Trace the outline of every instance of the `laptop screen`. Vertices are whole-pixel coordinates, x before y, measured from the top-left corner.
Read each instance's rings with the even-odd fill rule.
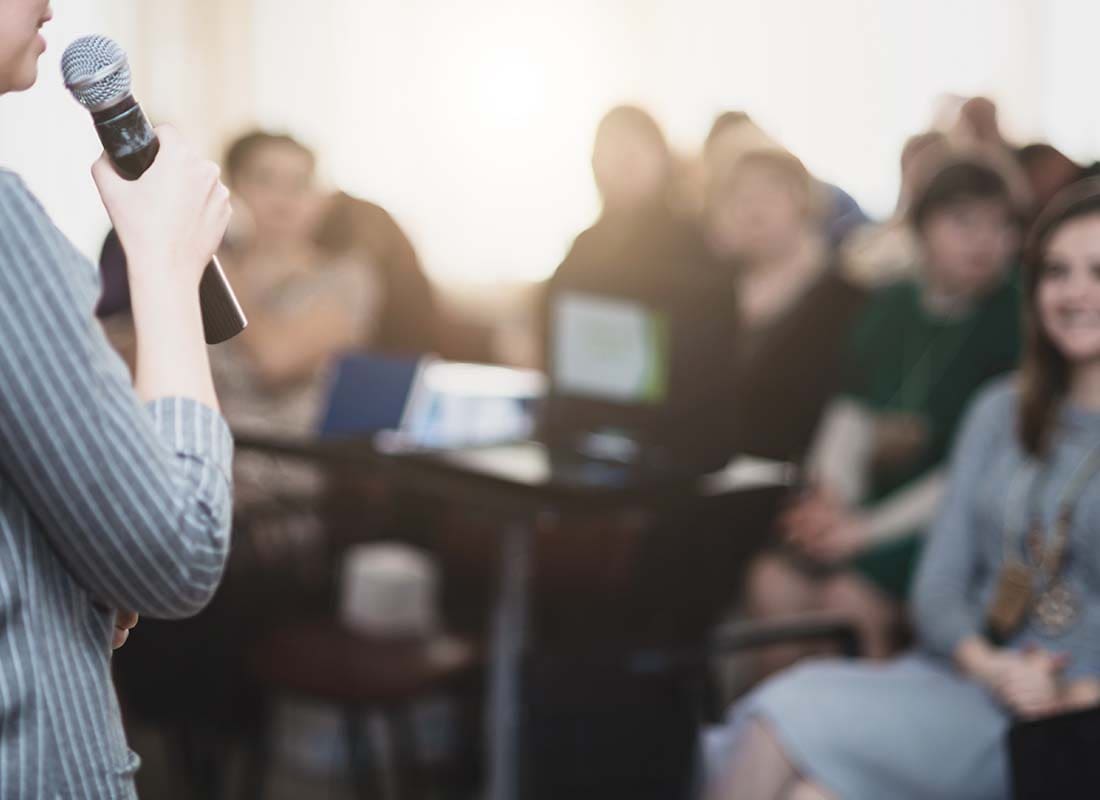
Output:
[[[404,443],[422,447],[451,447],[486,444],[528,437],[533,431],[535,406],[546,390],[543,375],[532,371],[482,365],[446,362],[431,358],[397,358],[368,354],[356,354],[343,357],[334,370],[325,411],[318,429],[321,436],[337,438],[390,431]]]
[[[401,420],[400,429],[406,438],[417,446],[433,448],[483,445],[530,437],[534,428],[535,405],[545,392],[545,381],[541,375],[532,371],[484,365],[426,360],[417,377]]]
[[[651,406],[663,403],[668,396],[669,370],[669,328],[667,316],[638,302],[577,292],[562,292],[555,298],[552,310],[553,383],[556,392],[613,403]]]

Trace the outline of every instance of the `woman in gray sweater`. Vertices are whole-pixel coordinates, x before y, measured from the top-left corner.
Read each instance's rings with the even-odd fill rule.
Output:
[[[1080,182],[1054,201],[1035,226],[1026,259],[1024,323],[1027,349],[1019,376],[997,382],[976,398],[956,444],[946,498],[918,574],[915,592],[915,621],[920,643],[912,653],[888,664],[820,662],[797,667],[769,682],[735,706],[715,748],[717,764],[709,796],[715,800],[934,798],[1002,798],[1009,794],[1004,736],[1011,723],[1100,703],[1100,182]]]

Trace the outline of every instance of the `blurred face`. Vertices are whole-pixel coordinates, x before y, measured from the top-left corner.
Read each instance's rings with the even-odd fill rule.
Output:
[[[1007,205],[1001,200],[962,200],[932,213],[921,230],[921,238],[925,253],[927,278],[940,289],[956,296],[979,296],[994,287],[1004,275],[1008,259],[1016,243],[1017,233],[1012,223]]]
[[[313,184],[314,166],[311,157],[296,147],[283,143],[268,143],[257,146],[247,158],[236,175],[231,176],[233,191],[251,220],[256,238],[264,242],[301,240],[308,237],[312,229],[319,200]]]
[[[1100,364],[1100,214],[1092,214],[1065,222],[1051,237],[1044,254],[1044,264],[1040,272],[1035,300],[1041,325],[1055,346],[1072,365]]]
[[[46,43],[39,31],[52,16],[48,0],[0,0],[0,94],[12,91],[19,91],[31,88],[37,77],[37,61],[46,48]]]
[[[781,257],[797,244],[806,224],[806,199],[787,177],[765,166],[747,165],[740,169],[736,178],[711,197],[706,214],[707,239],[715,255],[724,258],[735,258],[751,262]]]
[[[606,207],[612,209],[627,209],[651,203],[659,197],[665,186],[668,166],[666,153],[647,135],[625,125],[610,125],[601,130],[597,138],[593,154],[592,165],[596,183]]]

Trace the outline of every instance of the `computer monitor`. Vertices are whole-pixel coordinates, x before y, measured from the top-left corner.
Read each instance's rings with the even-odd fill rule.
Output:
[[[554,304],[551,329],[553,338],[552,380],[556,389],[561,393],[611,402],[655,406],[667,401],[669,386],[669,323],[666,314],[637,302],[576,292],[563,292]]]
[[[547,353],[550,384],[539,436],[553,446],[587,455],[673,471],[703,471],[721,466],[733,455],[729,433],[731,418],[732,342],[737,330],[732,283],[716,275],[672,280],[659,292],[631,292],[585,286],[550,286]]]

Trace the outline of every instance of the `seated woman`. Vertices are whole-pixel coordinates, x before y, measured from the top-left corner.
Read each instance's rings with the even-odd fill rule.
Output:
[[[593,176],[603,204],[600,216],[593,225],[580,234],[548,282],[537,313],[536,331],[543,364],[547,363],[550,294],[561,285],[573,290],[630,294],[643,298],[661,295],[671,281],[686,280],[694,271],[709,269],[710,261],[695,225],[675,213],[669,206],[673,161],[665,137],[655,120],[641,108],[620,105],[607,113],[598,126],[592,156]]]
[[[346,350],[365,349],[417,356],[437,347],[433,292],[408,239],[390,215],[378,206],[343,193],[327,194],[314,182],[314,154],[292,137],[257,131],[239,138],[227,150],[223,169],[234,193],[238,215],[219,256],[250,322],[246,332],[212,350],[220,395],[227,401],[227,415],[234,427],[286,433],[307,433],[316,419],[325,370],[333,359]],[[133,354],[125,257],[113,232],[105,240],[100,258],[104,289],[97,311],[117,349],[131,362]]]
[[[923,534],[942,496],[941,465],[969,399],[983,383],[1015,367],[1018,352],[1017,295],[1006,269],[1017,239],[1009,193],[998,172],[980,162],[962,160],[942,166],[915,199],[909,215],[923,255],[921,278],[880,289],[870,300],[851,336],[846,359],[846,384],[824,418],[810,461],[811,484],[780,521],[790,552],[762,557],[750,574],[748,612],[760,619],[821,610],[850,615],[859,626],[868,654],[880,658],[890,653]],[[801,653],[789,650],[770,667],[783,666]]]
[[[839,386],[842,346],[866,295],[833,266],[822,228],[818,186],[798,159],[785,151],[774,149],[747,150],[719,173],[708,187],[704,217],[705,235],[712,255],[737,286],[738,335],[732,346],[735,391],[730,403],[736,442],[740,451],[801,462],[828,398]]]
[[[212,364],[231,424],[237,429],[304,434],[310,432],[321,409],[325,370],[340,353],[368,345],[376,331],[385,299],[379,273],[365,252],[348,247],[338,250],[319,247],[314,238],[326,207],[326,199],[314,184],[314,155],[292,137],[256,132],[240,138],[229,147],[225,159],[225,177],[245,221],[231,232],[221,254],[223,266],[250,321],[243,334],[212,350]]]
[[[744,152],[760,149],[783,149],[781,145],[773,139],[743,111],[726,111],[716,117],[704,141],[702,154],[703,160],[702,167],[707,176],[707,182],[711,182]],[[846,240],[847,236],[859,227],[870,221],[856,200],[840,187],[814,178],[815,193],[818,197],[820,220],[825,237],[830,247],[837,247]]]
[[[1100,426],[1100,186],[1092,181],[1074,185],[1040,215],[1025,257],[1025,353],[1019,377],[999,380],[979,394],[962,426],[951,462],[947,493],[917,577],[914,609],[920,644],[909,654],[888,664],[822,662],[803,665],[767,683],[734,707],[710,790],[712,800],[912,798],[1000,798],[1008,796],[1005,733],[1013,722],[1100,703],[1100,698]]]

